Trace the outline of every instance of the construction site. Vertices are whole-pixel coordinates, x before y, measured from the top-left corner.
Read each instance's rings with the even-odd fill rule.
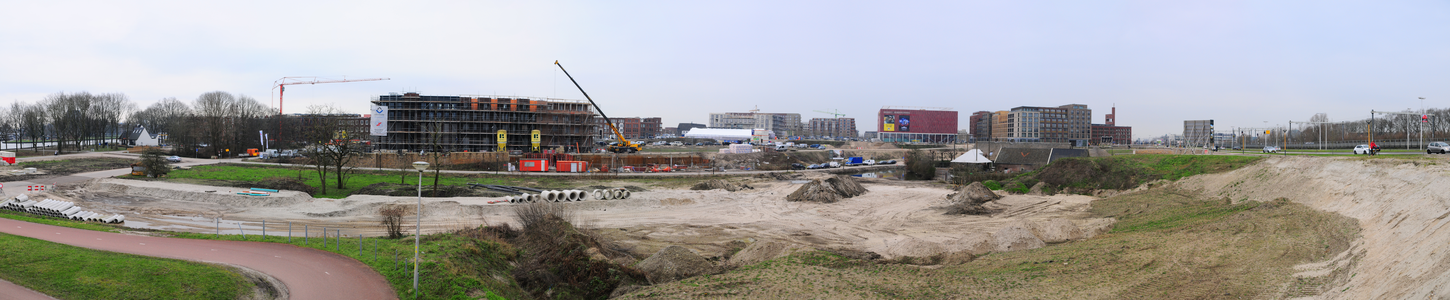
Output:
[[[389,111],[386,136],[374,137],[374,143],[377,150],[424,151],[472,152],[509,150],[532,151],[531,133],[536,130],[540,135],[540,147],[565,152],[588,152],[595,149],[596,124],[592,106],[586,101],[545,98],[509,96],[437,96],[405,93],[376,96],[371,102],[375,105],[387,107]]]

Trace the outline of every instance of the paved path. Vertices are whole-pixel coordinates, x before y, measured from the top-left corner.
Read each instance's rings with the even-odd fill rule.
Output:
[[[238,265],[273,276],[285,285],[292,299],[396,299],[396,294],[382,276],[357,260],[327,252],[285,244],[253,242],[205,240],[151,237],[77,229],[25,222],[0,218],[0,232],[93,249],[149,256]],[[0,284],[0,295],[7,299],[12,295],[4,284]]]
[[[0,299],[27,300],[55,300],[55,298],[49,296],[4,280],[0,280],[0,295]]]

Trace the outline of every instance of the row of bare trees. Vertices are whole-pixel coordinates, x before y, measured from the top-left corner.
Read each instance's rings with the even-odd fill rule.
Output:
[[[1352,144],[1364,144],[1372,132],[1376,142],[1402,142],[1407,139],[1416,144],[1422,134],[1426,142],[1433,141],[1442,141],[1450,139],[1450,109],[1430,108],[1423,111],[1406,110],[1389,114],[1377,114],[1372,118],[1366,118],[1343,121],[1332,121],[1327,114],[1319,113],[1311,116],[1308,123],[1296,123],[1291,131],[1276,130],[1266,135],[1261,131],[1244,131],[1245,136],[1243,141],[1251,145],[1276,144],[1294,145],[1296,147],[1309,147],[1305,143],[1318,143],[1322,141],[1340,147]]]
[[[98,147],[102,144],[112,142],[123,133],[127,114],[136,107],[124,94],[114,93],[91,94],[87,92],[77,93],[58,93],[50,95],[34,103],[13,103],[8,109],[0,107],[0,131],[5,141],[16,144],[16,148],[25,147],[27,143],[32,147],[47,142],[54,142],[58,151],[78,151],[88,147]]]

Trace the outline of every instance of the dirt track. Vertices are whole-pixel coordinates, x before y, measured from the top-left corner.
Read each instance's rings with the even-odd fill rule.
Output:
[[[283,282],[292,298],[299,299],[396,299],[396,294],[381,275],[353,259],[326,252],[283,244],[267,243],[165,238],[102,232],[45,225],[0,218],[0,232],[94,249],[150,256],[239,265],[268,274]]]
[[[1227,173],[1192,177],[1181,182],[1184,186],[1204,189],[1205,195],[1230,198],[1235,201],[1266,201],[1281,197],[1316,208],[1358,219],[1363,237],[1348,251],[1334,260],[1299,267],[1299,277],[1333,282],[1319,297],[1330,299],[1424,299],[1450,296],[1450,253],[1445,250],[1450,243],[1450,234],[1444,231],[1450,222],[1450,168],[1445,157],[1433,156],[1428,159],[1385,159],[1302,157],[1271,157],[1260,163]]]

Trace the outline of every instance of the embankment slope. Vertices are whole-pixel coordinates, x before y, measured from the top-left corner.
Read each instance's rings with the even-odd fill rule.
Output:
[[[1266,201],[1282,197],[1322,210],[1336,213],[1356,219],[1362,230],[1362,239],[1348,254],[1355,263],[1343,264],[1350,275],[1343,285],[1328,290],[1319,297],[1334,299],[1423,299],[1450,296],[1450,251],[1443,251],[1450,242],[1450,232],[1444,232],[1450,219],[1450,160],[1438,158],[1386,159],[1308,157],[1271,157],[1259,163],[1226,173],[1197,176],[1179,182],[1186,188],[1200,188],[1207,197],[1227,197],[1235,201]]]

